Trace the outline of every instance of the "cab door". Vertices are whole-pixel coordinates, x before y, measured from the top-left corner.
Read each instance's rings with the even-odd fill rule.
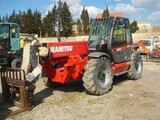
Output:
[[[131,47],[132,39],[130,28],[130,24],[128,19],[121,18],[117,18],[115,21],[113,29],[112,39],[111,41],[111,45],[112,57],[115,63],[119,63],[127,61],[129,61],[131,56],[131,49],[132,51]]]
[[[19,36],[20,31],[19,26],[16,24],[11,24],[10,34],[11,32],[10,36],[11,50],[19,50],[20,48],[20,34]]]

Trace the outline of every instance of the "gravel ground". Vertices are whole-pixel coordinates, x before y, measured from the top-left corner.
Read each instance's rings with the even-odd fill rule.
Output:
[[[109,93],[102,96],[94,96],[86,94],[81,81],[69,83],[58,88],[49,88],[45,87],[43,82],[41,80],[37,82],[37,86],[36,90],[35,95],[36,106],[30,111],[25,112],[18,115],[7,118],[7,120],[65,120],[121,120],[160,120],[160,101],[159,103],[160,97],[160,64],[156,63],[148,62],[144,62],[144,67],[143,74],[142,78],[136,81],[132,81],[128,80],[123,76],[118,77],[114,78],[114,82],[113,89]],[[0,94],[1,95],[1,90]]]

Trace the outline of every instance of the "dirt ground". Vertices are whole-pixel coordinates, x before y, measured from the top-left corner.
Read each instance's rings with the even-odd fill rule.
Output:
[[[49,88],[45,87],[43,82],[41,80],[37,82],[37,86],[35,94],[35,100],[36,104],[34,108],[30,111],[25,112],[15,116],[10,117],[5,119],[10,120],[160,120],[160,64],[156,63],[148,62],[144,62],[143,74],[142,78],[136,81],[127,80],[127,78],[123,76],[116,77],[114,80],[113,89],[109,93],[102,96],[95,96],[86,94],[81,81],[76,82],[72,82],[58,88]],[[2,99],[2,95],[0,90],[0,99]]]

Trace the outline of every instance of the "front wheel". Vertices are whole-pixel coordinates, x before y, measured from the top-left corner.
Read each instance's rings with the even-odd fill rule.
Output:
[[[19,58],[16,58],[12,61],[11,66],[12,68],[16,69],[20,69],[21,67],[22,62],[22,58],[21,57],[17,57]]]
[[[143,63],[141,54],[138,52],[136,52],[132,54],[131,57],[131,61],[129,70],[127,76],[129,79],[136,80],[140,78],[141,78],[143,69]]]
[[[100,59],[90,59],[87,64],[85,68],[85,73],[84,73],[82,78],[84,87],[85,87],[86,91],[87,92],[91,94],[98,95],[102,95],[108,92],[109,92],[109,91],[112,87],[112,78],[113,80],[112,68],[111,63],[109,59],[105,57],[101,57]]]

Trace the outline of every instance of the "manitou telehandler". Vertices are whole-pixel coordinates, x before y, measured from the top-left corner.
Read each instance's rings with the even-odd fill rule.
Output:
[[[63,84],[68,82],[71,80],[83,80],[83,84],[87,93],[98,95],[102,95],[108,92],[112,88],[113,78],[115,76],[126,74],[129,79],[136,80],[141,78],[142,74],[143,64],[141,54],[136,50],[140,47],[136,44],[132,44],[132,39],[129,20],[127,18],[119,17],[106,17],[108,18],[97,19],[93,20],[90,32],[88,41],[64,42],[56,42],[44,43],[36,50],[39,54],[39,65],[36,67],[32,67],[33,69],[29,71],[28,68],[30,69],[32,65],[29,63],[33,60],[28,57],[25,58],[29,61],[24,64],[29,64],[26,70],[20,70],[14,69],[2,68],[1,71],[3,94],[5,100],[11,99],[11,101],[19,100],[22,104],[23,109],[26,110],[30,107],[33,98],[34,84],[39,75],[43,71],[49,79],[46,82],[47,86],[55,83],[59,83]],[[108,45],[103,44],[104,39],[108,41]],[[107,49],[102,51],[102,46]],[[28,50],[24,48],[24,52]],[[30,55],[28,54],[25,53],[25,55]],[[24,63],[23,60],[22,67]]]

